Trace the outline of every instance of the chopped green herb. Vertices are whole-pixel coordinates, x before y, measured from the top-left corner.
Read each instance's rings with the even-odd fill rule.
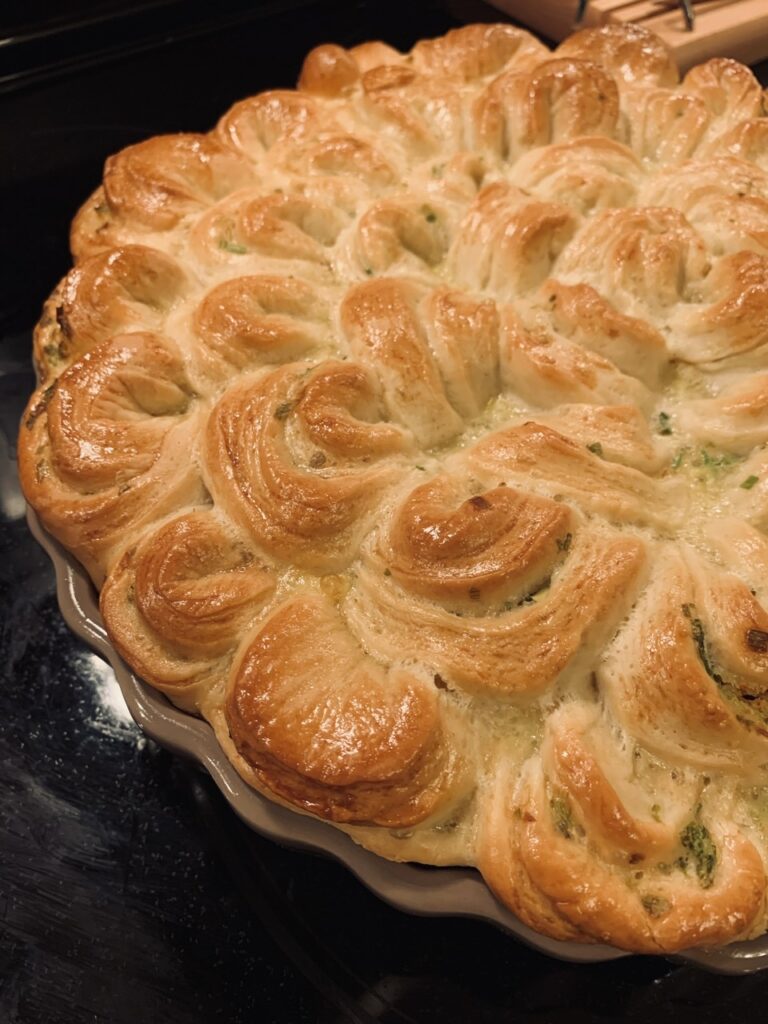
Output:
[[[749,475],[739,486],[743,489],[748,490],[752,489],[758,481],[760,479],[754,475]]]
[[[690,852],[695,861],[697,878],[704,889],[711,887],[717,862],[717,849],[707,828],[698,821],[691,821],[683,830],[680,835],[681,845]]]
[[[365,267],[364,270],[365,274],[369,276],[373,275],[373,268],[369,267]]]
[[[556,542],[558,550],[561,551],[567,552],[570,548],[572,540],[572,533],[568,533],[562,538],[558,538]]]
[[[703,625],[700,619],[695,614],[696,610],[694,605],[685,603],[682,607],[683,614],[690,620],[692,636],[697,649],[698,655],[708,675],[716,682],[722,685],[725,681],[716,671],[709,650]]]
[[[693,465],[702,467],[714,474],[720,473],[727,470],[735,464],[743,460],[743,456],[733,454],[727,452],[716,454],[704,448],[699,450],[698,456]]]
[[[48,343],[43,348],[43,353],[49,363],[54,364],[60,363],[63,357],[61,351],[60,346],[54,343]]]
[[[651,816],[655,821],[660,822],[661,820],[661,808],[658,803],[654,803],[651,807]]]
[[[292,402],[288,401],[280,404],[275,410],[274,415],[276,419],[281,420],[286,419],[292,410],[293,406]]]
[[[675,471],[679,469],[683,463],[685,457],[689,450],[686,446],[678,450],[671,462],[671,469]]]
[[[387,577],[391,577],[392,573],[389,567],[384,568],[384,576]]]
[[[603,450],[602,446],[600,442],[595,442],[586,446],[589,451],[598,456],[602,458],[603,456]]]
[[[567,839],[572,839],[575,828],[570,805],[566,799],[561,797],[556,797],[549,801],[555,827]]]
[[[697,463],[708,467],[717,465],[717,461],[716,457],[710,455],[710,453],[705,449],[701,449],[699,453]]]
[[[667,436],[672,434],[672,428],[669,414],[663,411],[658,414],[658,430],[659,434]]]
[[[426,472],[426,467],[422,465],[418,464],[416,466],[415,464],[415,469],[420,470],[418,471]]]
[[[656,918],[660,917],[670,909],[671,905],[668,900],[660,896],[648,894],[641,897],[641,902],[644,909],[651,917]]]
[[[241,245],[224,238],[219,240],[219,249],[236,254],[245,254],[248,252],[247,248]]]
[[[437,221],[437,215],[433,211],[429,211],[425,213],[425,218],[428,223],[433,223]]]

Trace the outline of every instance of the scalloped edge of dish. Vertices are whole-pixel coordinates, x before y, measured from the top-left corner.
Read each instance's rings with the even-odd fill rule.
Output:
[[[633,955],[610,946],[581,944],[552,939],[533,931],[497,901],[477,871],[469,868],[432,867],[388,861],[355,844],[349,836],[326,823],[270,802],[242,780],[218,743],[209,723],[173,706],[168,699],[135,676],[110,643],[101,618],[95,591],[82,566],[44,529],[35,511],[28,505],[27,520],[31,532],[53,562],[59,608],[68,627],[112,668],[131,715],[143,732],[165,748],[196,761],[207,770],[235,813],[259,834],[284,845],[330,856],[351,871],[370,891],[399,910],[416,915],[465,917],[487,922],[538,951],[567,962],[596,963],[611,961]],[[768,969],[768,934],[757,939],[718,949],[683,952],[669,959],[719,973],[737,975]]]

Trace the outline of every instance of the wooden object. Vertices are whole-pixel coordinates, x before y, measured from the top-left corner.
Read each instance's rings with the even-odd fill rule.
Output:
[[[582,26],[575,26],[577,0],[489,0],[493,5],[541,35],[559,41],[579,27],[595,26],[611,22],[635,22],[657,33],[672,50],[681,72],[713,56],[733,57],[747,64],[768,58],[768,0],[705,0],[695,3],[696,24],[692,32],[686,30],[683,12],[677,4],[663,0],[590,0]]]

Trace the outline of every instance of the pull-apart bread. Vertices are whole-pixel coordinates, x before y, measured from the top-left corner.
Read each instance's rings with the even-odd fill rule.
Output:
[[[108,159],[102,185],[79,211],[71,233],[75,264],[47,302],[33,342],[40,383],[23,418],[19,450],[23,490],[47,529],[81,561],[100,590],[103,616],[114,645],[137,674],[183,708],[206,717],[238,771],[260,794],[336,825],[386,859],[477,867],[497,897],[526,923],[549,936],[652,953],[723,944],[765,932],[768,837],[768,130],[763,91],[747,67],[717,58],[680,77],[660,41],[639,28],[584,30],[551,52],[529,34],[507,25],[473,25],[400,53],[382,43],[319,47],[306,58],[297,90],[264,92],[235,104],[210,133],[157,136]]]

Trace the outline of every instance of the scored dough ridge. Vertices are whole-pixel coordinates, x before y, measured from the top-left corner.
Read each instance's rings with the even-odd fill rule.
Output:
[[[24,493],[47,529],[83,563],[97,587],[108,635],[132,670],[183,708],[207,719],[242,778],[271,800],[331,822],[369,849],[392,860],[476,866],[498,898],[530,926],[552,937],[653,953],[724,944],[768,930],[768,536],[768,122],[763,91],[747,67],[717,58],[680,77],[661,41],[637,26],[584,30],[552,51],[510,25],[470,25],[401,53],[382,43],[318,47],[306,57],[297,90],[271,90],[236,103],[210,132],[153,137],[109,158],[101,185],[79,210],[70,233],[75,264],[47,301],[33,339],[39,382],[19,430],[19,467]]]

